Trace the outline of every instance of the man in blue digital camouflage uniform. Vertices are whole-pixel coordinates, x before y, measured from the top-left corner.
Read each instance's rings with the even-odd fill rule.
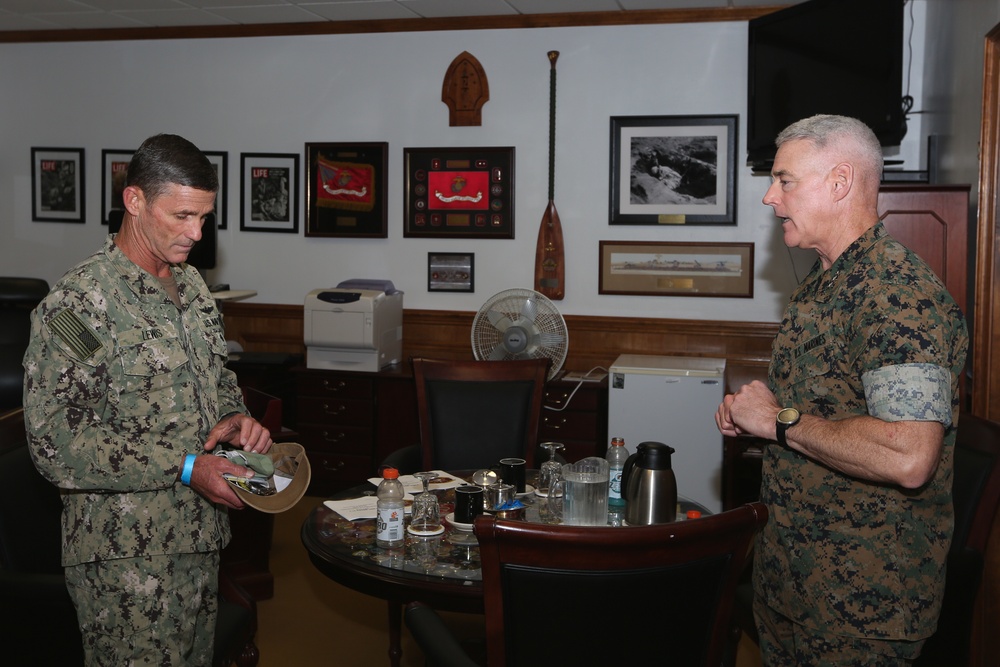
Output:
[[[923,261],[889,236],[878,218],[877,200],[882,164],[881,147],[871,130],[857,120],[837,116],[817,116],[796,122],[779,134],[771,184],[763,200],[782,221],[785,245],[816,249],[820,260],[792,296],[773,344],[768,386],[757,380],[726,396],[715,417],[721,433],[731,436],[744,433],[779,441],[765,449],[761,498],[769,507],[771,519],[758,538],[754,566],[755,613],[764,665],[908,665],[918,656],[925,639],[935,631],[943,594],[945,564],[953,527],[951,496],[954,445],[959,411],[959,379],[966,359],[968,337],[963,315],[941,282]]]
[[[31,452],[38,470],[63,491],[63,560],[69,592],[76,606],[88,665],[208,665],[211,661],[217,604],[219,551],[229,540],[227,508],[241,509],[243,504],[221,473],[252,476],[252,472],[221,457],[204,454],[222,442],[261,454],[271,447],[269,432],[247,414],[233,373],[224,367],[228,355],[220,314],[198,271],[184,263],[214,205],[218,182],[215,168],[193,144],[175,135],[155,135],[142,144],[129,164],[122,201],[126,210],[120,232],[106,241],[102,249],[67,272],[33,314],[32,339],[25,356],[24,406]]]

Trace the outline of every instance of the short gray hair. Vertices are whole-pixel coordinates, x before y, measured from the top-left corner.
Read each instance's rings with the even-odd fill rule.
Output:
[[[807,140],[821,150],[835,141],[846,139],[862,161],[860,167],[869,169],[876,181],[881,180],[883,168],[883,159],[881,146],[873,131],[863,122],[852,117],[821,114],[802,119],[791,124],[778,134],[775,143],[780,148],[784,143],[795,140]]]

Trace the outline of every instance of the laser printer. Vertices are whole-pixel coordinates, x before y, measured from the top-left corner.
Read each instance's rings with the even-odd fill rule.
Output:
[[[312,369],[345,370],[375,372],[400,361],[402,354],[402,310],[403,292],[395,289],[391,280],[351,279],[340,283],[334,288],[312,290],[306,297],[304,305],[304,341],[306,348],[306,367]]]

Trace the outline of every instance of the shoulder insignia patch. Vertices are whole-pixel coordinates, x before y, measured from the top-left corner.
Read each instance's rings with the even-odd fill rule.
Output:
[[[64,310],[47,322],[47,326],[52,333],[56,335],[66,343],[77,357],[82,361],[87,359],[94,355],[102,346],[95,332],[74,313],[68,310]]]

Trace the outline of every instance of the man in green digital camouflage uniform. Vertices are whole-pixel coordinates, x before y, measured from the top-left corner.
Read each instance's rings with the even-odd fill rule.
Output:
[[[76,606],[89,665],[208,665],[211,661],[217,604],[219,550],[229,539],[227,508],[242,509],[243,503],[221,476],[225,472],[252,477],[252,471],[205,452],[224,442],[248,451],[265,452],[272,446],[268,431],[247,415],[234,374],[225,368],[227,352],[219,310],[196,270],[184,263],[213,207],[218,184],[215,168],[193,144],[175,135],[157,135],[144,142],[129,164],[123,198],[125,214],[121,230],[89,258],[67,272],[33,314],[32,339],[25,356],[24,406],[32,457],[43,475],[61,488],[63,500],[63,560],[69,592]]]
[[[877,198],[883,159],[877,139],[863,123],[840,116],[817,116],[794,123],[779,135],[771,185],[763,200],[781,220],[786,245],[816,249],[820,260],[791,298],[773,346],[768,385],[755,381],[726,396],[715,417],[723,435],[746,433],[779,441],[765,451],[761,497],[770,508],[770,521],[758,538],[754,567],[755,613],[764,665],[907,665],[918,655],[925,639],[935,631],[943,594],[945,564],[953,527],[951,496],[954,445],[959,411],[959,380],[969,342],[963,314],[928,265],[889,236],[877,216]]]

